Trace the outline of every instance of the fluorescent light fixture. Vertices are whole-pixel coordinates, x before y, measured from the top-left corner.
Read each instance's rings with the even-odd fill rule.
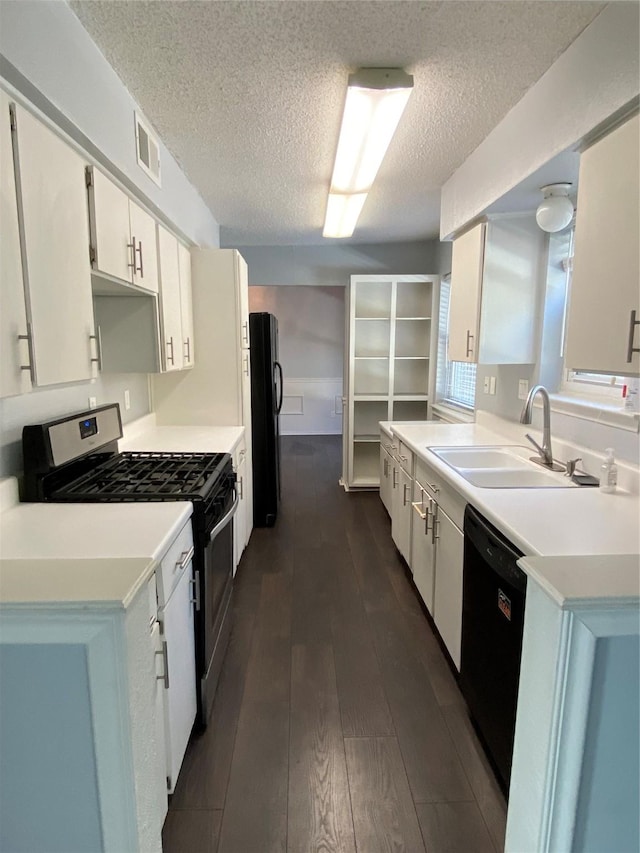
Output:
[[[357,221],[368,193],[350,194],[344,194],[329,192],[323,236],[333,238],[348,237],[352,235]]]
[[[359,214],[381,164],[411,93],[413,85],[413,77],[400,69],[378,68],[364,68],[349,76],[348,88],[334,167],[323,236],[328,237],[346,237],[352,234]],[[337,223],[341,223],[343,228],[337,229]]]

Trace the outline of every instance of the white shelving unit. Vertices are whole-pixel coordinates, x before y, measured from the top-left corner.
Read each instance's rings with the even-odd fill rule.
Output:
[[[345,408],[343,468],[342,483],[345,489],[374,488],[379,487],[379,422],[389,420],[401,421],[426,420],[429,416],[429,395],[435,384],[435,359],[437,348],[437,326],[439,291],[439,277],[434,275],[372,275],[351,277],[345,367]]]

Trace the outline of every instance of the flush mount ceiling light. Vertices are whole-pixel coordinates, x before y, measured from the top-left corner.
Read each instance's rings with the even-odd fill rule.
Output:
[[[544,199],[537,208],[536,215],[536,220],[540,228],[544,231],[552,233],[557,232],[568,226],[573,217],[574,211],[573,202],[567,197],[572,184],[564,182],[546,185],[540,188],[544,195]]]
[[[411,93],[413,85],[413,77],[401,69],[377,68],[362,68],[350,76],[327,207],[323,237],[351,237],[357,220]]]

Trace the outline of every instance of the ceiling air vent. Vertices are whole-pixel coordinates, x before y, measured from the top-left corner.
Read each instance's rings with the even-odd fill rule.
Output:
[[[139,113],[135,113],[136,147],[137,162],[142,170],[159,186],[161,185],[160,170],[159,142],[155,135],[151,132],[149,126]]]

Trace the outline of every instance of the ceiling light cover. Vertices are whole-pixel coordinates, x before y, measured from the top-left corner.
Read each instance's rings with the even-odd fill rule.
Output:
[[[536,221],[541,229],[550,233],[555,233],[567,227],[572,220],[574,212],[574,206],[568,194],[572,184],[564,182],[544,186],[540,188],[544,195],[544,199],[537,208],[536,215]]]
[[[351,212],[358,207],[358,216],[375,178],[411,93],[413,85],[413,77],[400,69],[378,68],[367,68],[350,75],[332,179],[330,194],[341,194],[342,200],[331,202],[331,195],[327,208],[327,215],[338,205],[346,205]],[[322,236],[351,236],[355,227],[355,219],[349,234],[333,234],[327,219]],[[362,200],[347,203],[345,195]]]
[[[329,192],[323,236],[329,238],[346,238],[352,235],[357,221],[368,193],[352,194],[343,194]]]

